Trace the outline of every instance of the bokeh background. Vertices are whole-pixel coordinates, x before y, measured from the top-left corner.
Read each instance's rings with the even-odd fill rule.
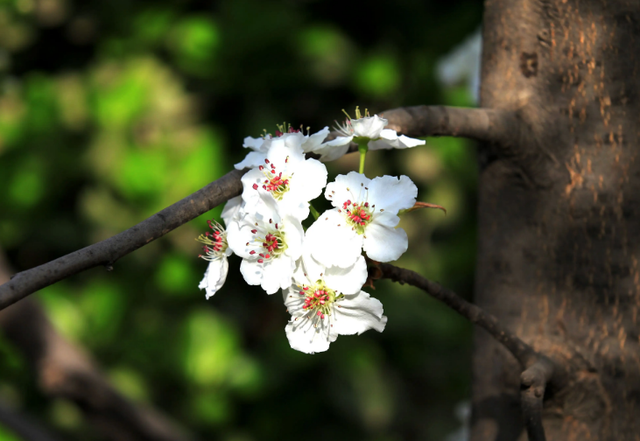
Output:
[[[163,0],[0,0],[0,247],[15,271],[27,269],[118,233],[221,176],[243,157],[242,138],[263,134],[284,121],[316,131],[343,118],[342,108],[352,113],[356,105],[376,113],[393,107],[424,104],[473,106],[479,42],[470,37],[481,25],[481,0],[362,2],[235,0],[231,1]],[[87,349],[116,388],[132,400],[154,406],[201,439],[240,440],[434,440],[457,439],[462,423],[459,410],[470,395],[471,325],[416,289],[379,281],[373,294],[383,302],[389,321],[383,334],[370,331],[358,337],[341,336],[325,354],[307,355],[290,350],[283,330],[288,318],[280,295],[269,296],[242,281],[237,257],[230,260],[231,273],[225,287],[209,302],[197,287],[206,267],[195,238],[206,229],[206,219],[219,217],[221,206],[117,262],[112,273],[97,267],[34,294],[58,329],[69,340]],[[426,147],[403,151],[372,152],[367,159],[367,175],[407,174],[420,186],[419,200],[445,205],[449,214],[425,210],[406,215],[401,223],[411,238],[409,252],[398,262],[471,298],[475,251],[476,163],[473,143],[453,138],[428,138]],[[31,417],[64,439],[105,440],[72,401],[44,396],[22,354],[0,334],[0,402]],[[330,176],[358,168],[353,154],[329,165]],[[20,439],[0,425],[0,441]]]

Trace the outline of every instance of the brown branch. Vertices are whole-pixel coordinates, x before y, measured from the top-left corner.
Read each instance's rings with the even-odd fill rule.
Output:
[[[104,240],[34,268],[18,273],[7,282],[0,286],[0,310],[1,310],[34,292],[70,276],[90,268],[103,265],[108,269],[120,258],[145,245],[233,197],[241,193],[242,187],[240,179],[244,172],[234,170],[189,196],[164,209],[145,220],[123,232]]]
[[[195,193],[168,207],[127,230],[112,237],[39,266],[16,274],[10,281],[0,286],[0,310],[1,310],[34,292],[70,276],[90,268],[103,265],[108,269],[119,259],[233,197],[239,195],[242,189],[240,178],[244,172],[234,170]],[[446,107],[447,106],[415,106],[388,110],[382,114],[389,120],[389,127],[407,135],[416,136],[444,135],[468,137],[474,139],[499,143],[509,142],[518,131],[519,120],[516,113],[502,110]]]
[[[65,339],[52,325],[41,306],[32,299],[26,299],[0,312],[0,329],[8,340],[23,353],[27,362],[36,373],[40,388],[46,395],[66,398],[76,403],[91,421],[113,440],[175,441],[186,441],[194,439],[179,429],[163,415],[153,409],[133,403],[113,388],[99,371],[94,362],[82,349]],[[8,280],[9,268],[0,252],[0,283]]]
[[[463,137],[503,145],[510,145],[516,140],[522,126],[521,121],[516,112],[504,110],[481,108],[468,108],[445,106],[422,106],[404,107],[385,111],[381,115],[389,121],[388,127],[406,135],[415,137],[434,136],[446,136]]]
[[[376,275],[402,284],[406,283],[421,289],[430,295],[448,306],[473,323],[483,328],[506,348],[518,361],[524,370],[521,376],[521,402],[524,420],[528,435],[530,441],[545,441],[545,433],[542,424],[542,411],[545,388],[555,375],[559,379],[561,371],[556,364],[544,355],[539,353],[504,326],[493,315],[489,314],[476,305],[471,304],[446,288],[425,278],[413,271],[396,267],[390,264],[380,263],[377,264],[381,274]]]

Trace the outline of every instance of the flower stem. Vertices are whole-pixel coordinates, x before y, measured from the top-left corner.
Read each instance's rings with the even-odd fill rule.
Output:
[[[359,172],[360,174],[364,174],[365,159],[367,151],[368,151],[368,138],[367,140],[361,141],[358,142],[358,148],[360,155]]]
[[[316,220],[318,219],[320,215],[319,213],[311,203],[309,203],[310,211],[312,215],[313,215]]]

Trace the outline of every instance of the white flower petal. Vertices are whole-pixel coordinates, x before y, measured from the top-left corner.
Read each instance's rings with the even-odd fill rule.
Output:
[[[221,216],[225,223],[225,226],[229,226],[231,222],[239,217],[242,206],[243,201],[241,196],[237,196],[228,200],[223,209]]]
[[[240,271],[248,285],[260,285],[263,277],[263,265],[254,260],[243,259],[240,266]]]
[[[356,233],[347,223],[345,218],[335,209],[324,212],[307,230],[305,240],[307,242],[305,246],[310,247],[312,257],[326,267],[337,266],[345,268],[354,265],[361,253],[363,236]]]
[[[376,115],[372,117],[365,117],[351,121],[351,125],[353,129],[355,136],[368,138],[372,139],[376,139],[380,137],[380,134],[384,128],[388,124],[387,120]]]
[[[257,138],[249,137],[249,136],[244,139],[243,147],[251,149],[255,151],[266,152],[269,146],[265,143],[265,138],[261,137]]]
[[[208,299],[216,293],[223,285],[225,283],[228,272],[228,261],[226,257],[221,257],[221,258],[210,261],[203,278],[199,285],[199,289],[206,289],[206,299]]]
[[[420,145],[424,145],[427,141],[408,137],[404,135],[398,136],[396,130],[385,129],[380,132],[380,139],[370,141],[368,144],[369,150],[392,149],[402,149],[411,148]]]
[[[250,168],[257,167],[263,164],[267,156],[267,152],[259,152],[253,151],[248,153],[246,157],[240,162],[234,165],[234,169],[241,170],[245,168]]]
[[[294,217],[290,216],[286,216],[282,219],[283,223],[283,229],[287,246],[284,254],[294,261],[300,258],[302,251],[302,245],[304,237],[304,230],[300,221]]]
[[[398,224],[400,220],[400,217],[390,211],[378,212],[373,215],[373,222],[379,225],[386,226],[386,227],[395,228]]]
[[[368,275],[367,265],[364,256],[360,255],[353,266],[342,268],[335,266],[325,268],[323,272],[325,281],[328,287],[344,294],[354,294],[360,291],[367,279]]]
[[[311,354],[328,351],[330,343],[329,337],[322,329],[314,327],[309,320],[305,320],[301,318],[292,318],[285,328],[286,335],[292,348],[304,353]]]
[[[377,210],[384,209],[385,212],[391,212],[395,214],[402,209],[407,209],[413,207],[416,201],[418,191],[416,185],[405,175],[399,177],[387,176],[378,177],[374,178],[368,186],[369,190],[368,197],[369,204],[375,205]]]
[[[367,226],[363,246],[364,250],[369,258],[375,261],[382,262],[388,262],[396,260],[408,249],[408,240],[406,232],[400,228],[390,228],[373,222]]]
[[[318,197],[322,192],[327,183],[327,177],[328,173],[325,165],[319,161],[314,159],[307,159],[300,164],[296,169],[291,179],[290,187],[290,191],[285,194],[283,199],[290,198],[306,202],[310,201]]]
[[[312,135],[308,136],[306,140],[302,143],[302,147],[304,152],[312,152],[321,145],[324,140],[330,133],[329,127],[324,127],[323,129]]]
[[[387,322],[387,317],[383,315],[383,304],[377,299],[372,297],[364,291],[360,291],[358,294],[346,295],[344,299],[336,303],[331,331],[331,337],[335,334],[346,335],[360,334],[370,329],[374,329],[379,332],[383,331]]]
[[[294,274],[295,261],[289,258],[281,256],[281,257],[269,260],[263,264],[263,273],[260,285],[264,289],[267,294],[275,294],[280,288],[285,289],[291,287],[293,272]]]
[[[353,136],[349,136],[345,137],[339,136],[334,139],[330,141],[324,143],[314,149],[312,153],[320,154],[321,156],[320,160],[323,162],[327,162],[335,160],[345,155],[349,149],[349,145],[353,138]]]
[[[338,175],[334,182],[328,184],[325,191],[325,198],[330,201],[334,207],[342,209],[344,203],[349,200],[354,202],[366,199],[367,189],[371,181],[362,174],[353,171],[345,175]]]

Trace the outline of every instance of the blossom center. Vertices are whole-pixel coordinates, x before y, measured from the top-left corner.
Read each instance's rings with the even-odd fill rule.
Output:
[[[218,222],[209,220],[208,222],[209,227],[214,231],[201,234],[196,240],[204,244],[203,248],[206,254],[198,256],[209,261],[214,260],[225,255],[228,245],[226,236],[226,232],[222,226]]]
[[[277,167],[267,159],[265,159],[265,165],[259,166],[259,170],[261,170],[266,178],[262,184],[262,188],[272,194],[276,200],[281,200],[283,196],[289,189],[289,183],[292,176],[283,175],[282,171],[278,172]],[[253,188],[257,190],[259,184],[254,184]]]
[[[352,203],[351,200],[347,200],[342,207],[348,223],[353,227],[358,234],[363,234],[366,227],[372,220],[372,211],[368,202],[360,203]]]
[[[274,231],[266,231],[266,234],[262,235],[258,235],[258,231],[256,228],[250,231],[255,234],[254,241],[259,244],[258,249],[250,251],[250,255],[257,255],[258,259],[257,258],[258,263],[263,263],[267,260],[277,257],[284,253],[287,248],[285,240],[285,233],[278,228],[278,224],[276,222]]]
[[[336,293],[321,283],[310,286],[304,285],[300,291],[300,295],[305,297],[303,308],[304,310],[308,311],[322,319],[323,319],[330,314],[332,305],[336,299]]]

